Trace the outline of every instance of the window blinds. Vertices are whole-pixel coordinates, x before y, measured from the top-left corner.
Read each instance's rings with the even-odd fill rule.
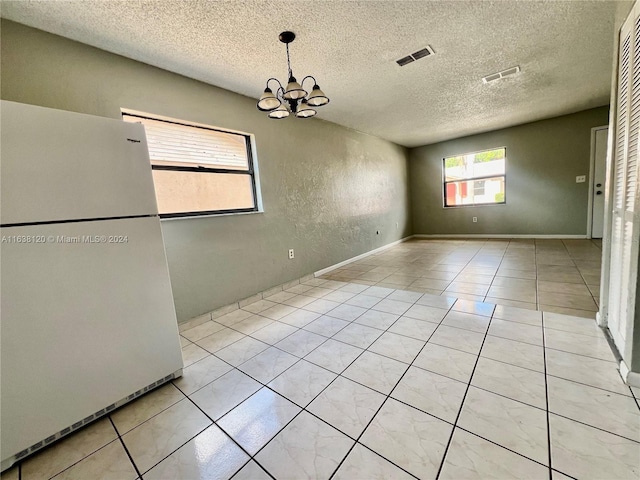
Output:
[[[145,127],[150,157],[153,164],[159,165],[170,164],[187,164],[191,166],[239,170],[249,170],[246,139],[244,135],[218,131],[201,127],[151,119],[123,112],[123,121],[142,123]]]

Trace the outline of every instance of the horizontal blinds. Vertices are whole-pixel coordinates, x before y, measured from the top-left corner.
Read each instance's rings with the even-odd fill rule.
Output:
[[[206,167],[249,170],[247,151],[246,139],[244,135],[218,131],[201,127],[192,126],[151,119],[123,113],[123,120],[131,122],[142,123],[145,127],[150,157],[153,164],[185,164]]]

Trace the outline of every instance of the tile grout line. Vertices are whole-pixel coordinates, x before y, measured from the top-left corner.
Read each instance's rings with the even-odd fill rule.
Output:
[[[445,463],[446,458],[457,424],[462,413],[468,392],[471,386],[471,383],[479,361],[481,352],[484,346],[493,317],[493,314],[487,326],[487,329],[484,335],[482,343],[478,351],[475,363],[470,376],[457,414],[453,426],[452,430],[445,448],[439,468],[435,479],[438,480],[440,476]]]
[[[297,357],[299,359],[295,361],[295,362],[282,372],[272,379],[269,383],[275,379],[276,378],[277,378],[302,360],[305,358],[303,357],[298,357],[276,346],[275,344],[270,344],[266,342],[263,342],[263,344],[264,343],[269,346],[266,349],[261,352],[258,353],[238,366],[233,365],[230,363],[210,352],[209,351],[210,355],[214,356],[225,363],[226,363],[235,369],[239,370],[242,373],[248,376],[259,383],[271,389],[272,390],[268,385],[263,383],[259,380],[253,377],[242,370],[241,371],[238,367],[243,364],[249,361],[257,356],[261,353],[268,349],[268,348],[273,347],[283,352]],[[330,339],[332,339],[341,343],[345,343],[345,344],[353,346],[353,345],[341,341],[333,338],[336,335],[343,330],[348,326],[354,322],[355,320],[349,322],[341,319],[337,319],[347,322],[347,325],[343,326],[341,329],[334,333],[332,337],[324,337],[323,335],[319,335],[326,339],[319,345],[305,355],[305,357],[309,354],[314,351],[329,340]],[[298,329],[294,332],[293,332],[282,339],[277,341],[276,343],[287,338],[295,333],[296,333],[301,330],[303,330],[303,327],[295,327]],[[197,390],[191,393],[192,394],[193,394],[209,385],[221,377],[218,377],[205,385],[201,387]],[[318,365],[312,363],[314,362],[308,362],[321,368],[324,368]],[[229,345],[228,346],[232,345],[243,339],[241,339]],[[279,320],[273,320],[276,322],[283,323],[284,325],[284,322],[280,322]],[[306,332],[313,333],[315,333],[308,330],[304,330]],[[194,364],[199,362],[199,361],[204,360],[204,358],[196,362],[194,362]],[[255,337],[250,337],[256,340],[257,340],[262,342],[263,341],[253,338]],[[364,351],[360,353],[356,359],[365,351],[363,350]],[[250,336],[245,334],[245,337]],[[216,351],[218,351],[223,350],[221,349],[220,349]],[[391,293],[387,295],[387,296],[391,295]],[[226,348],[227,347],[223,347],[223,349]],[[331,371],[329,370],[325,368],[326,369],[325,370]],[[280,395],[277,391],[276,393]],[[337,318],[335,317],[330,317],[333,318]],[[375,328],[373,327],[368,327],[371,328]],[[316,313],[318,312],[314,312],[312,313]],[[360,317],[356,317],[356,319],[358,318]],[[267,327],[263,327],[261,328],[265,328]],[[383,299],[386,298],[385,296]],[[343,302],[341,305],[344,304]],[[313,322],[308,322],[310,323],[314,322],[312,321]],[[323,316],[322,313],[321,316]],[[320,334],[315,334],[318,335]]]
[[[632,386],[627,385],[628,388],[631,393],[632,398],[635,400],[636,404],[640,410],[640,400],[633,391],[631,387]]]
[[[553,412],[548,412],[559,417],[605,432],[634,442],[635,443],[640,443],[640,440],[635,440],[625,436],[578,420]],[[510,397],[504,394],[495,392],[486,388],[473,385],[473,387],[503,398],[505,398],[521,404],[526,405],[541,411],[546,411],[546,409],[535,405],[530,404],[524,401]],[[450,424],[453,425],[450,421],[445,420],[435,415],[420,409],[420,408],[413,406],[401,400],[396,399],[392,397],[395,400],[438,419]],[[445,377],[458,382],[464,383],[459,380],[437,372],[432,372],[432,371],[416,365],[410,364],[410,367],[418,368],[422,370],[428,371],[434,374]],[[498,362],[519,368],[522,368],[532,372],[544,375],[544,373],[504,362]],[[355,380],[345,377],[346,378],[360,385],[370,389],[372,388]],[[537,461],[517,452],[514,452],[535,462],[541,463]],[[564,380],[575,383],[580,383],[567,379],[563,379],[560,377],[556,377],[552,375],[548,375]],[[489,440],[490,441],[503,448],[510,450],[509,448]],[[625,397],[628,396],[614,392],[610,392],[611,393]],[[475,435],[484,439],[482,436],[469,431]],[[487,357],[482,357],[490,360],[497,361]],[[590,385],[582,384],[589,387],[596,388]],[[463,427],[455,426],[466,431]],[[469,354],[470,353],[457,350],[458,351]],[[442,346],[437,344],[431,343],[433,345]],[[376,389],[372,389],[379,393]],[[609,392],[608,390],[603,391]]]
[[[459,429],[469,434],[482,439],[502,449],[506,450],[523,458],[529,461],[537,464],[545,468],[549,467],[543,463],[539,461],[529,457],[510,448],[500,444],[495,441],[478,434],[460,426],[456,426],[455,428]],[[474,386],[476,388],[480,388],[478,387]],[[509,398],[508,396],[504,398]]]
[[[285,397],[269,387],[268,385],[262,383],[255,379],[253,380],[255,380],[262,384],[265,388],[267,388],[272,391],[278,395],[283,397],[286,400],[290,402],[295,405],[295,406],[300,408],[300,411],[290,420],[281,428],[259,449],[256,452],[251,458],[263,468],[255,458],[260,452],[264,449],[283,431],[287,428],[287,426],[291,424],[296,418],[300,416],[302,412],[305,412],[312,415],[316,418],[330,426],[330,427],[335,429],[339,431],[339,430],[311,412],[307,410],[306,411],[306,407],[300,407],[299,405]],[[341,374],[337,374],[335,378],[311,400],[307,406],[309,405],[320,395],[332,384],[334,383],[337,378],[341,376]],[[347,369],[352,364],[364,353],[364,350],[343,370],[343,371]],[[271,474],[267,471],[271,477],[275,479]],[[233,409],[226,413],[228,414],[230,411],[234,410]],[[347,437],[352,438],[347,435],[345,434]],[[301,358],[299,361],[304,359]],[[325,367],[322,367],[318,366],[318,367],[323,368]],[[326,370],[330,371],[331,370],[325,369]],[[246,401],[246,399],[242,401]],[[340,432],[342,433],[344,434],[344,432]],[[347,326],[343,327],[344,328]],[[333,373],[335,372],[330,372]],[[238,406],[234,407],[235,408]],[[225,433],[226,435],[226,430]]]
[[[209,419],[212,423],[199,432],[166,456],[147,471],[147,472],[162,462],[185,445],[208,429],[212,426],[215,426],[249,457],[249,460],[242,465],[230,478],[232,478],[253,459],[272,479],[276,480],[259,462],[255,460],[251,454],[221,427],[217,424],[215,420],[187,395],[181,391],[192,404],[204,415]],[[249,399],[253,394],[248,397]],[[241,402],[242,404],[246,399]]]
[[[303,357],[298,357],[298,360],[284,371],[272,379],[269,383],[270,383],[291,368],[296,364],[303,360],[304,360],[316,366],[334,374],[336,373],[332,371],[322,366],[321,366],[309,361],[310,360],[305,360],[305,357],[314,351],[329,340],[333,340],[353,347],[362,350],[355,359],[348,364],[342,371],[342,372],[337,374],[335,378],[312,399],[307,405],[308,406],[309,405],[331,385],[338,377],[342,376],[341,373],[343,372],[351,366],[365,351],[368,351],[366,349],[362,349],[353,345],[350,344],[334,338],[335,336],[336,335],[342,331],[350,325],[353,324],[358,317],[352,321],[348,321],[334,317],[330,317],[347,322],[347,325],[346,325],[337,331],[330,337],[324,337],[323,335],[317,334],[318,335],[322,336],[326,339],[325,340],[321,345],[319,345],[308,353]],[[278,392],[269,387],[268,384],[264,384],[257,379],[255,379],[249,375],[244,372],[240,370],[243,374],[244,373],[249,376],[253,379],[257,381],[277,394],[283,396],[286,400],[291,402],[295,404],[293,405],[299,406],[299,405],[285,397]],[[333,428],[335,428],[327,422],[326,422],[311,412],[306,410],[306,407],[299,407],[303,410],[321,420],[329,425]],[[393,293],[389,293],[386,297],[383,297],[380,301],[387,298],[388,296],[392,294]],[[290,423],[302,412],[300,412],[288,423]],[[380,337],[387,330],[381,331],[384,332],[380,334],[376,339]],[[281,430],[272,437],[272,439],[279,434]],[[304,330],[311,333],[315,333],[306,330]],[[342,302],[341,305],[344,305],[344,302]],[[303,329],[303,326],[298,329]],[[284,429],[287,426],[285,425],[286,426],[282,428]],[[375,328],[373,327],[367,327],[370,328]],[[364,315],[364,313],[361,315],[360,316]],[[377,329],[375,330],[379,330],[381,329]],[[269,440],[268,444],[271,440]],[[263,445],[263,447],[261,449],[265,447]],[[369,310],[371,309],[366,309]],[[284,352],[287,353],[289,352]],[[347,377],[342,377],[345,378]],[[366,387],[369,388],[371,387]],[[258,451],[256,454],[257,455]]]
[[[142,478],[142,475],[129,450],[126,445],[122,437],[113,420],[109,414],[108,418],[117,435],[118,439],[123,447],[130,461],[134,468],[138,478]]]
[[[536,280],[535,278],[536,286],[536,310],[541,312],[540,307],[539,282],[540,282],[539,278],[538,263],[538,243],[536,239],[534,239],[534,258],[535,266]]]
[[[564,240],[561,240],[567,252],[578,272],[591,297],[599,312],[599,303],[598,305],[599,299],[597,302],[595,298],[595,297],[591,291],[591,289],[587,283],[582,272],[576,263]]]
[[[549,480],[553,480],[552,465],[551,437],[550,426],[549,399],[549,389],[547,375],[546,345],[546,334],[544,325],[545,315],[543,311],[541,322],[542,334],[543,350],[544,370],[545,392],[546,412],[545,410],[547,433],[548,466],[549,470]]]
[[[372,451],[373,451],[365,445],[358,443],[368,428],[384,406],[388,400],[395,389],[402,380],[412,366],[416,359],[421,353],[429,342],[429,341],[435,333],[437,329],[442,323],[442,322],[446,316],[446,313],[434,331],[430,335],[425,343],[414,357],[412,361],[405,370],[388,394],[385,395],[385,398],[381,404],[357,438],[355,442],[351,447],[330,476],[328,480],[331,480],[339,470],[342,465],[346,459],[350,454],[354,447],[358,444],[362,445]],[[407,473],[411,473],[399,466],[389,459],[383,456],[377,452],[373,452],[378,455]],[[451,310],[455,302],[447,309],[447,315]],[[417,478],[414,474],[409,474],[411,475]],[[346,377],[343,377],[349,380],[351,380]],[[369,353],[375,353],[374,351]],[[392,324],[389,328],[391,328]]]
[[[259,464],[259,462],[254,458],[276,437],[303,412],[303,411],[312,415],[316,418],[325,423],[331,427],[339,431],[339,430],[311,412],[305,409],[307,407],[301,407],[297,404],[278,392],[274,390],[270,387],[257,379],[239,369],[237,369],[241,372],[256,381],[264,387],[272,391],[297,407],[301,408],[301,410],[288,422],[271,437],[253,456],[250,455],[251,459],[253,459],[262,468],[271,476],[271,474]],[[311,404],[315,399],[339,377],[342,375],[338,373],[335,378],[310,401],[307,406]],[[305,358],[298,358],[298,360],[284,371],[269,381],[269,383],[281,375],[290,368]],[[348,366],[343,369],[343,372],[361,356],[365,351],[364,349]],[[221,419],[242,403],[248,399],[244,399],[244,400],[230,410],[220,417]],[[346,325],[335,333],[334,336],[352,323],[353,322],[347,322],[347,325]],[[222,427],[217,427],[222,429],[226,435],[230,436]],[[332,373],[335,373],[323,367],[319,366],[317,367],[322,368]],[[216,426],[218,426],[216,422],[212,420]],[[253,394],[248,397],[249,398],[255,394]],[[333,337],[329,337],[328,340]],[[189,399],[194,403],[193,400]],[[203,410],[198,407],[201,411]],[[207,415],[208,419],[210,417]],[[351,438],[348,435],[346,436]],[[315,348],[319,348],[319,346]],[[312,362],[308,362],[314,364]],[[386,295],[389,296],[390,294]],[[297,329],[300,330],[301,328]],[[324,343],[327,341],[323,342]],[[287,353],[289,352],[284,352]],[[236,368],[238,367],[233,367]],[[342,377],[345,378],[347,377]]]
[[[640,445],[640,441],[620,434],[615,432],[610,431],[603,428],[586,423],[583,421],[577,420],[573,418],[553,412],[549,412],[549,414],[558,417],[580,424],[599,431],[604,432],[609,434],[632,442]]]
[[[487,297],[489,296],[489,292],[494,285],[492,284],[494,283],[497,276],[497,274],[503,262],[510,245],[511,245],[511,240],[507,241],[507,246],[504,251],[500,261],[497,268],[496,269],[496,273],[494,274],[486,294],[484,297],[483,302],[486,302]]]

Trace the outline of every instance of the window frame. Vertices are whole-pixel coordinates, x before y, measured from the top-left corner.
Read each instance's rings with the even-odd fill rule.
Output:
[[[507,201],[507,191],[506,187],[507,181],[507,146],[499,146],[496,147],[447,156],[442,158],[442,182],[443,204],[443,209],[488,206],[493,206],[506,205]],[[446,168],[445,163],[448,158],[474,154],[503,149],[505,162],[504,173],[500,175],[486,175],[455,180],[446,181]],[[457,205],[447,205],[447,197],[446,193],[448,184],[468,181],[483,180],[498,178],[503,177],[504,187],[504,197],[502,202],[477,203]]]
[[[151,170],[185,171],[198,173],[227,174],[249,175],[251,179],[251,187],[253,198],[253,207],[236,209],[212,210],[166,213],[159,213],[160,219],[175,219],[193,217],[234,215],[238,214],[263,213],[257,163],[254,152],[255,148],[255,138],[253,134],[220,128],[188,121],[122,108],[121,116],[135,117],[148,120],[158,121],[193,128],[215,131],[226,134],[236,135],[244,137],[247,155],[247,169],[230,169],[199,166],[155,165],[150,157]]]

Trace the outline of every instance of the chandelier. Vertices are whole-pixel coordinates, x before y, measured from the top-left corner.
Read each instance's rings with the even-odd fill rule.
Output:
[[[293,42],[295,38],[295,33],[286,30],[279,35],[279,40],[286,45],[287,60],[289,80],[285,89],[277,78],[268,78],[265,89],[256,106],[259,110],[268,112],[269,118],[278,119],[282,119],[287,117],[292,113],[299,118],[309,118],[315,116],[317,112],[314,107],[319,107],[329,103],[329,99],[320,88],[313,76],[306,76],[299,84],[293,75],[290,62],[289,49],[289,44]],[[304,82],[308,79],[313,80],[314,84],[310,94],[303,88]],[[275,81],[278,85],[275,94],[269,86],[270,81]]]

